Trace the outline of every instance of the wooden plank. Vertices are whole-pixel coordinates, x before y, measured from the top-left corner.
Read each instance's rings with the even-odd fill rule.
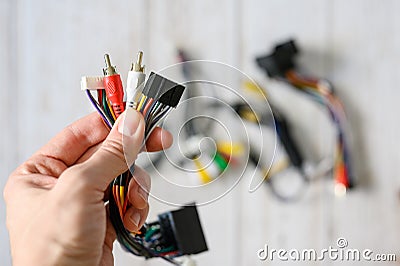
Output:
[[[344,100],[350,119],[354,142],[355,169],[360,187],[343,200],[334,202],[333,208],[335,229],[332,233],[332,239],[342,236],[348,239],[350,248],[369,248],[377,252],[385,252],[398,253],[400,231],[398,225],[400,221],[398,210],[399,180],[396,167],[399,163],[399,154],[397,150],[392,148],[400,132],[397,116],[399,106],[397,102],[399,92],[396,87],[400,78],[398,70],[400,66],[399,38],[400,22],[398,17],[399,1],[385,1],[384,5],[379,1],[370,0],[366,1],[339,1],[334,1],[333,11],[335,15],[331,40],[331,52],[335,57],[330,67],[333,79],[338,81],[339,94]]]
[[[294,135],[300,144],[301,151],[307,160],[316,162],[326,156],[330,156],[331,148],[325,149],[327,138],[323,135],[331,132],[332,128],[322,129],[329,121],[324,111],[305,97],[282,84],[265,78],[265,74],[258,67],[255,62],[255,57],[269,53],[276,44],[294,37],[301,50],[299,66],[306,65],[310,75],[326,76],[325,67],[327,62],[326,49],[326,42],[329,30],[329,1],[307,0],[309,1],[241,1],[242,19],[242,36],[237,40],[242,42],[242,69],[267,89],[270,99],[288,118],[293,130]],[[242,236],[240,265],[278,265],[279,261],[260,261],[257,256],[257,251],[267,245],[271,248],[279,249],[283,248],[289,250],[293,248],[321,248],[326,237],[327,225],[329,215],[324,209],[331,199],[324,188],[327,184],[321,180],[304,190],[304,195],[300,201],[292,203],[282,203],[276,199],[266,185],[261,186],[255,193],[248,193],[248,187],[242,187],[241,201],[244,207],[241,214],[241,226]],[[309,265],[305,262],[298,262],[299,265]],[[284,178],[284,172],[276,178]],[[287,174],[293,178],[296,173]],[[266,151],[274,148],[266,146]]]

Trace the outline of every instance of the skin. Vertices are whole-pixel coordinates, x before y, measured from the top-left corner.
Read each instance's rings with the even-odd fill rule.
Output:
[[[172,145],[172,137],[170,133],[159,128],[154,131],[146,142],[146,146],[142,147],[145,124],[142,115],[134,110],[129,110],[119,117],[111,131],[107,129],[98,115],[94,113],[75,122],[62,131],[11,174],[4,190],[4,196],[7,208],[7,225],[9,232],[13,265],[113,265],[112,248],[116,235],[107,214],[107,206],[103,203],[107,198],[108,184],[118,175],[124,173],[142,150],[157,151]],[[149,210],[148,199],[148,192],[150,188],[150,179],[147,173],[136,166],[134,176],[129,185],[128,198],[131,204],[123,220],[126,228],[131,231],[137,231],[144,223]]]

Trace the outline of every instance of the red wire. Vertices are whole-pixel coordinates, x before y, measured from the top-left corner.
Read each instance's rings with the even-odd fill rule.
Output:
[[[102,109],[103,107],[102,101],[103,97],[102,99],[103,96],[102,89],[98,89],[97,92],[98,98],[98,102],[100,105]]]

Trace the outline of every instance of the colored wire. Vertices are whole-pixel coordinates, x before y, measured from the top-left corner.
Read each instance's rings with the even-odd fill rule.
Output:
[[[285,81],[292,85],[294,87],[308,94],[315,100],[327,108],[337,128],[337,140],[334,164],[334,170],[338,175],[339,182],[347,187],[351,187],[353,183],[350,162],[349,150],[346,138],[345,137],[345,125],[347,121],[343,106],[339,99],[333,94],[332,86],[326,82],[323,83],[316,79],[307,79],[301,76],[292,70],[287,72]]]
[[[143,256],[147,258],[154,257],[159,257],[175,265],[181,265],[170,257],[179,253],[173,247],[161,247],[157,245],[155,246],[160,250],[153,250],[145,247],[142,239],[136,237],[130,232],[125,229],[122,218],[125,214],[129,204],[127,197],[127,190],[129,182],[132,176],[128,170],[127,172],[114,179],[110,186],[110,195],[112,195],[109,200],[110,216],[112,224],[116,230],[118,239],[125,249],[134,254],[139,256]],[[145,141],[165,116],[166,117],[172,108],[168,106],[161,104],[157,101],[144,95],[141,96],[140,102],[136,105],[138,110],[144,115],[146,123],[145,136]],[[115,123],[116,118],[103,89],[98,91],[98,100],[103,102],[100,104],[96,101],[88,89],[86,93],[90,101],[109,128]],[[156,242],[158,239],[152,241]]]
[[[102,118],[103,120],[110,129],[112,128],[112,124],[110,120],[108,119],[106,114],[102,111],[99,105],[93,97],[89,90],[86,90],[86,93],[90,101]]]

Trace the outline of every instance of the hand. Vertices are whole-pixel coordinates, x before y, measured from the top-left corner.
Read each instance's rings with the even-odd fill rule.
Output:
[[[60,133],[11,174],[4,190],[4,196],[7,208],[7,226],[9,230],[12,257],[14,265],[113,265],[112,249],[115,238],[115,232],[109,220],[104,200],[107,196],[108,185],[115,177],[129,169],[126,160],[133,162],[142,148],[145,124],[141,114],[134,110],[129,110],[119,117],[111,131],[107,129],[98,115],[94,113],[75,122]],[[128,189],[128,198],[132,206],[128,209],[124,218],[124,224],[130,231],[136,231],[143,225],[149,210],[147,199],[150,186],[150,177],[137,166]],[[172,135],[158,127],[151,135],[146,143],[147,151],[155,151],[169,147],[172,143]]]

